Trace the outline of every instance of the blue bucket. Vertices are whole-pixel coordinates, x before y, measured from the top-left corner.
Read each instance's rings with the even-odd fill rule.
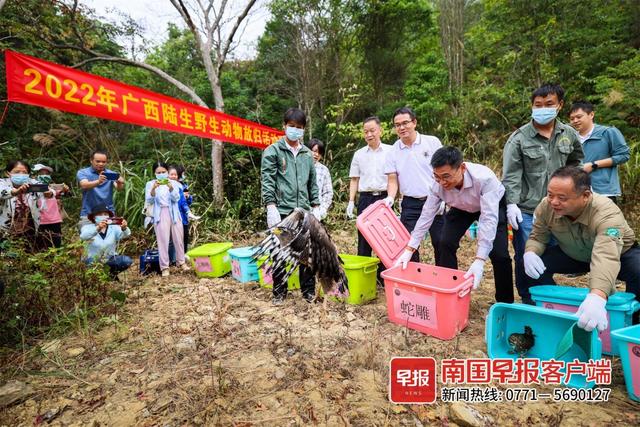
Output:
[[[234,248],[229,250],[228,252],[231,262],[231,267],[232,277],[242,283],[253,281],[258,281],[258,268],[255,261],[253,261],[252,257],[257,248],[249,246],[248,247]]]
[[[632,314],[640,309],[640,302],[636,301],[634,294],[623,292],[617,292],[608,298],[606,306],[609,321],[607,329],[598,334],[602,342],[602,353],[609,355],[618,355],[618,347],[615,343],[611,335],[611,331],[632,325]],[[575,313],[589,291],[589,288],[580,288],[550,285],[530,287],[531,298],[535,301],[537,306],[552,309]]]
[[[578,318],[574,314],[523,304],[516,304],[496,303],[491,307],[486,321],[485,338],[487,345],[487,353],[490,358],[517,359],[519,355],[510,353],[511,348],[508,342],[508,337],[513,333],[523,333],[525,325],[531,327],[535,336],[534,346],[526,353],[525,358],[536,358],[542,361],[554,359],[560,342],[569,328],[573,327]],[[575,327],[574,332],[574,342],[570,349],[557,360],[568,362],[577,359],[582,362],[587,362],[591,359],[596,360],[601,358],[601,343],[596,330],[588,332]],[[595,382],[586,382],[586,376],[572,375],[571,380],[564,385],[577,388],[593,387]]]
[[[640,402],[640,325],[637,325],[610,332],[615,339],[622,363],[625,381],[628,394],[631,400]]]

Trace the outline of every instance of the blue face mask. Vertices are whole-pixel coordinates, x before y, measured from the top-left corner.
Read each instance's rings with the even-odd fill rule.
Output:
[[[17,186],[20,186],[28,183],[30,179],[28,174],[18,173],[14,173],[16,174],[11,174],[10,178],[12,183]]]
[[[532,108],[532,117],[535,122],[541,125],[545,125],[549,123],[557,117],[557,109],[554,107],[547,107],[543,108]]]
[[[107,220],[110,217],[108,216],[104,216],[100,215],[102,216],[95,216],[95,223],[98,224],[103,221]]]
[[[293,141],[297,141],[303,138],[304,134],[304,129],[301,129],[289,126],[286,126],[285,131],[286,136],[288,140]]]
[[[168,173],[166,172],[164,173],[158,173],[155,175],[158,180],[168,179]]]

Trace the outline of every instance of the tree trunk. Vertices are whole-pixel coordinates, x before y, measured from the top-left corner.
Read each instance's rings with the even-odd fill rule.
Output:
[[[224,201],[223,156],[224,147],[221,141],[213,139],[212,142],[211,152],[212,170],[212,180],[213,200],[218,206]],[[214,73],[214,77],[211,81],[211,83],[216,111],[224,112],[224,101],[218,73]]]

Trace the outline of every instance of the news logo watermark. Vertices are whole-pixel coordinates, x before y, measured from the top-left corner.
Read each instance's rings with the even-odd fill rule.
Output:
[[[611,360],[605,359],[584,361],[544,360],[534,358],[500,359],[481,358],[477,359],[443,359],[440,364],[440,373],[434,357],[394,357],[390,362],[389,397],[391,402],[399,404],[430,404],[436,401],[438,388],[436,382],[440,381],[440,400],[451,403],[456,401],[478,403],[484,402],[531,401],[547,400],[556,401],[607,402],[611,388],[600,387],[596,388],[586,387],[587,384],[603,386],[611,383]],[[536,386],[557,386],[550,391],[540,392]],[[585,387],[565,387],[573,381],[584,383]],[[499,387],[494,384],[501,386],[514,386],[519,385],[523,387]]]

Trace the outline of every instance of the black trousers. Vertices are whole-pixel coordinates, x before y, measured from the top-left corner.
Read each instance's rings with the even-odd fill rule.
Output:
[[[404,195],[401,206],[401,214],[400,221],[410,233],[413,231],[420,216],[426,199],[421,199],[405,196]],[[444,224],[442,215],[437,215],[434,220],[429,230],[429,233],[434,250],[434,254],[436,265],[439,265],[440,255],[440,251],[439,249],[443,224]],[[416,250],[413,255],[410,261],[419,262],[419,250]]]
[[[499,212],[497,228],[492,250],[489,255],[493,267],[496,292],[495,297],[497,302],[514,303],[512,264],[508,249],[508,236],[505,198],[503,197],[499,205]],[[440,260],[435,265],[454,269],[458,269],[457,252],[460,240],[473,222],[479,219],[480,212],[472,213],[455,208],[451,208],[444,216],[444,224],[442,230],[440,246]]]
[[[559,245],[547,247],[541,258],[547,270],[536,280],[527,276],[527,287],[542,285],[555,285],[556,283],[553,278],[554,273],[567,274],[585,273],[590,271],[590,263],[576,260],[570,257],[562,251]],[[640,301],[640,248],[637,243],[620,256],[621,267],[617,279],[625,282],[626,288],[626,292],[633,293],[638,301]],[[640,312],[636,312],[633,317],[633,323],[637,325]]]
[[[315,276],[308,267],[300,264],[299,269],[299,273],[301,292],[304,297],[315,296]],[[288,285],[284,278],[286,271],[282,270],[276,270],[272,272],[273,282],[273,297],[286,297],[288,290]],[[287,217],[291,212],[281,215],[282,218]]]
[[[45,250],[52,247],[59,248],[62,246],[62,223],[58,223],[56,224],[41,224],[38,229],[36,236],[36,244],[37,250]]]

